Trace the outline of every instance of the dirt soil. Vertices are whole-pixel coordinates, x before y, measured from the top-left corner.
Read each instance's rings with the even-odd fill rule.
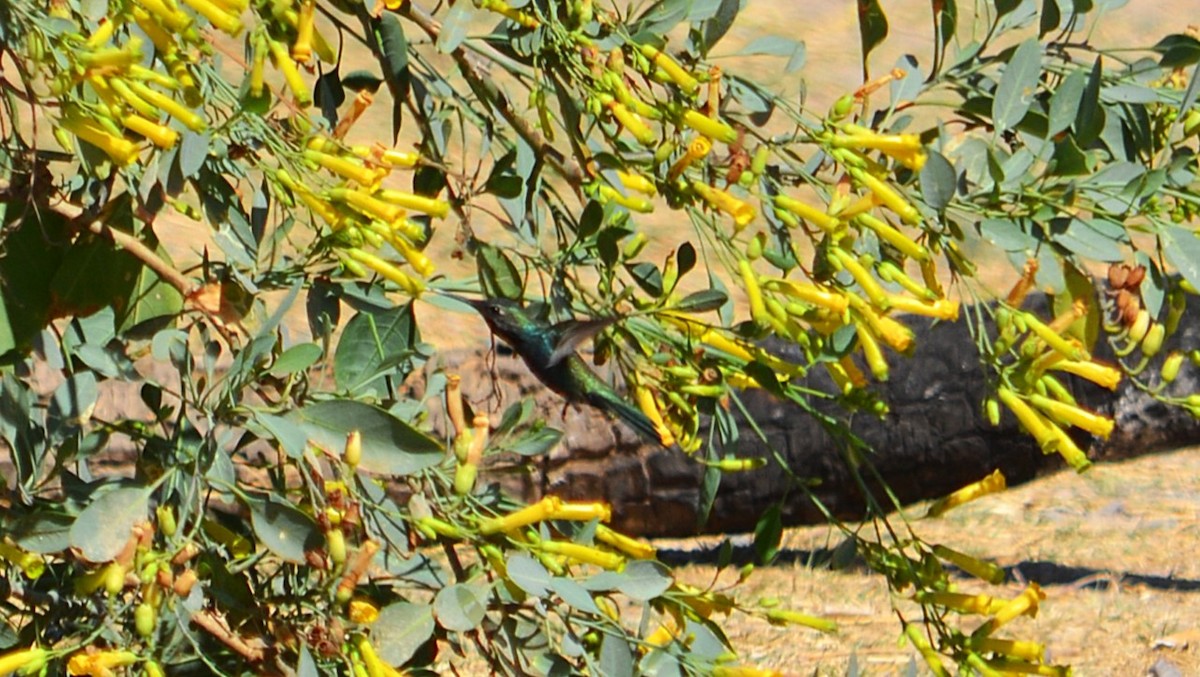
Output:
[[[1041,583],[1048,595],[1036,620],[1024,618],[1008,626],[1008,636],[1045,642],[1051,660],[1073,665],[1078,676],[1144,675],[1160,660],[1174,665],[1179,672],[1167,672],[1160,662],[1158,676],[1200,674],[1200,447],[1118,463],[1098,465],[1082,476],[1066,471],[963,506],[938,519],[914,521],[914,529],[923,539],[995,561],[1008,571],[1009,582],[997,588],[965,577],[958,582],[961,590],[1011,598],[1029,581]],[[801,629],[772,627],[756,619],[734,616],[723,625],[746,661],[777,668],[789,675],[845,675],[852,656],[867,675],[903,675],[916,652],[897,643],[900,631],[893,605],[911,615],[912,604],[890,596],[882,577],[855,566],[835,571],[820,562],[841,540],[829,527],[807,527],[785,531],[780,562],[757,570],[742,589],[745,599],[778,596],[786,607],[835,619],[841,628],[834,636]],[[673,561],[703,561],[721,539],[660,542],[664,558]],[[706,585],[717,574],[713,565],[684,564],[678,575],[696,585]],[[727,584],[737,578],[735,568],[721,575]],[[972,631],[979,622],[964,619],[960,627]],[[907,511],[914,518],[925,513],[922,505]],[[919,674],[926,672],[918,657]]]

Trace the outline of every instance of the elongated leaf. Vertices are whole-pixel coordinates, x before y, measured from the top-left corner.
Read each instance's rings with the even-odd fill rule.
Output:
[[[409,475],[433,466],[443,459],[443,450],[438,442],[387,412],[377,407],[359,402],[341,400],[316,403],[290,413],[287,417],[301,426],[309,440],[331,451],[342,450],[346,436],[352,430],[360,431],[363,441],[363,453],[360,468],[372,473],[390,475]]]
[[[607,677],[631,677],[634,673],[633,655],[625,638],[615,634],[605,634],[601,648],[600,657],[600,672]]]
[[[920,185],[925,202],[936,211],[941,212],[947,207],[954,196],[957,186],[957,176],[953,165],[940,153],[930,151],[926,162],[920,172]]]
[[[1105,128],[1106,122],[1106,111],[1100,104],[1100,93],[1103,82],[1103,72],[1102,57],[1097,57],[1083,92],[1075,122],[1075,134],[1077,143],[1082,149],[1086,149],[1098,138]]]
[[[1076,119],[1084,89],[1087,83],[1087,74],[1080,70],[1074,70],[1061,82],[1051,97],[1049,111],[1049,120],[1046,138],[1051,138],[1070,127]]]
[[[523,553],[513,553],[506,559],[506,567],[509,579],[528,594],[534,597],[544,597],[549,591],[552,577],[542,564],[533,558]]]
[[[799,69],[804,65],[807,53],[805,42],[781,36],[767,35],[756,38],[735,53],[739,55],[766,55],[783,57],[788,59],[784,69],[784,73],[791,73]]]
[[[862,70],[865,75],[868,71],[869,54],[886,38],[889,28],[886,16],[878,0],[857,0],[859,32],[860,36]]]
[[[640,602],[647,602],[657,597],[667,590],[674,582],[669,569],[661,563],[653,561],[645,560],[630,562],[622,573],[622,579],[616,588],[630,598]]]
[[[523,284],[517,268],[502,250],[490,245],[482,244],[477,252],[476,259],[481,285],[486,295],[492,298],[503,298],[517,300],[522,298]]]
[[[720,309],[728,300],[728,296],[723,292],[713,289],[692,292],[676,304],[675,309],[684,312],[705,312]]]
[[[1164,235],[1165,243],[1163,249],[1167,259],[1191,285],[1200,285],[1200,239],[1189,229],[1177,227],[1170,227]]]
[[[754,548],[756,556],[756,562],[760,565],[770,564],[778,554],[778,549],[781,542],[782,533],[781,510],[780,504],[776,503],[765,511],[756,525],[754,535]]]
[[[487,608],[487,590],[477,585],[463,584],[456,584],[440,589],[434,600],[434,610],[438,623],[448,630],[464,632],[474,629],[484,618]]]
[[[432,606],[428,604],[416,604],[405,602],[397,602],[381,609],[379,617],[371,626],[371,638],[379,657],[385,662],[391,665],[401,665],[409,661],[425,643],[431,639],[435,630],[435,624]]]
[[[109,562],[118,555],[131,537],[133,527],[148,518],[150,489],[145,487],[124,487],[107,491],[101,494],[82,511],[72,526],[70,532],[70,545],[79,550],[84,559],[94,562]]]
[[[250,504],[251,524],[257,537],[267,549],[283,560],[298,564],[306,561],[305,552],[319,548],[323,540],[316,524],[310,516],[289,505],[269,500]]]
[[[1043,0],[1040,20],[1039,25],[1039,38],[1044,36],[1048,33],[1057,29],[1060,25],[1062,20],[1061,11],[1058,4],[1058,0]]]
[[[521,436],[511,442],[506,442],[498,447],[504,450],[515,453],[519,455],[528,457],[541,455],[547,453],[558,445],[563,436],[563,432],[553,428],[541,428],[541,429]]]
[[[364,391],[379,378],[393,372],[414,354],[414,345],[420,340],[411,302],[405,305],[377,312],[362,312],[357,314],[348,322],[336,349],[334,359],[334,375],[337,387],[352,392]],[[397,373],[399,378],[403,378],[407,372]]]
[[[1004,70],[996,90],[992,108],[993,123],[997,132],[1004,132],[1016,125],[1025,116],[1033,102],[1041,69],[1042,47],[1039,41],[1031,38],[1023,42],[1016,48]]]
[[[1182,34],[1172,34],[1160,40],[1152,49],[1161,55],[1160,65],[1168,69],[1186,66],[1200,61],[1200,41],[1190,35]]]

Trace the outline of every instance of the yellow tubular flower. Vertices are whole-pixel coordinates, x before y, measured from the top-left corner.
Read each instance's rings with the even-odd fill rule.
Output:
[[[191,17],[176,7],[172,2],[169,6],[165,0],[138,0],[137,5],[153,16],[155,20],[168,30],[174,33],[181,33],[193,23]]]
[[[128,83],[130,89],[138,96],[167,114],[176,119],[193,132],[204,132],[207,128],[207,123],[203,117],[180,104],[173,99],[154,90],[139,81],[134,80]]]
[[[867,227],[876,233],[879,238],[890,244],[906,256],[918,261],[928,260],[930,255],[927,249],[881,219],[870,214],[861,214],[854,219],[858,224]]]
[[[632,538],[603,525],[598,525],[594,535],[596,540],[624,553],[635,559],[653,559],[657,556],[655,547],[647,543]]]
[[[790,212],[828,232],[833,232],[839,227],[840,223],[839,219],[803,202],[781,194],[775,196],[773,200],[775,205]]]
[[[960,593],[941,591],[919,591],[915,598],[918,603],[940,606],[965,614],[990,615],[997,612],[1009,603],[1004,600],[998,600],[987,594],[978,594],[972,595]]]
[[[754,219],[756,212],[754,207],[722,190],[710,186],[700,181],[692,181],[692,189],[712,207],[717,210],[728,214],[734,219],[736,231],[740,231]]]
[[[505,17],[523,27],[531,29],[536,28],[540,25],[540,21],[534,16],[524,11],[516,9],[503,0],[481,0],[478,6],[482,9],[493,11]]]
[[[1013,412],[1022,427],[1034,437],[1043,451],[1048,453],[1056,449],[1058,442],[1058,438],[1051,428],[1054,424],[1046,420],[1035,411],[1023,400],[1007,387],[1002,386],[997,389],[997,396],[1000,401]]]
[[[401,290],[413,297],[418,297],[424,290],[424,283],[406,274],[394,265],[379,257],[357,248],[349,248],[344,251],[351,259],[365,265],[374,270],[380,275],[396,284]]]
[[[864,356],[869,368],[876,379],[882,382],[889,379],[889,368],[878,343],[872,332],[861,324],[856,324],[855,328]]]
[[[835,266],[847,270],[863,290],[874,306],[880,310],[885,310],[889,308],[890,299],[880,284],[852,253],[845,250],[840,247],[834,246],[829,249],[831,261]]]
[[[562,502],[557,509],[551,512],[547,519],[555,520],[580,521],[586,522],[595,519],[605,523],[611,521],[612,511],[608,504],[597,502],[582,503],[576,502]]]
[[[1016,659],[1007,659],[986,660],[985,666],[999,674],[1008,675],[1020,674],[1041,675],[1047,677],[1068,677],[1072,674],[1071,669],[1067,666],[1036,664]]]
[[[989,652],[1005,656],[1009,656],[1024,660],[1039,662],[1044,659],[1045,651],[1045,645],[1040,643],[1031,641],[1000,639],[986,637],[971,641],[972,648],[982,652]]]
[[[639,408],[653,424],[663,446],[668,447],[672,446],[675,441],[674,436],[665,423],[652,391],[638,383],[634,388],[635,400]]]
[[[479,530],[482,535],[490,535],[495,533],[511,531],[549,519],[549,515],[561,508],[562,500],[556,496],[546,496],[538,502],[501,517],[482,520],[479,524]]]
[[[175,39],[151,14],[142,7],[134,6],[131,12],[132,17],[137,25],[150,39],[157,51],[161,54],[172,52],[178,49]]]
[[[752,666],[736,665],[719,665],[714,667],[712,673],[713,677],[784,677],[784,673],[777,670],[760,668]]]
[[[291,48],[291,56],[296,62],[306,63],[312,58],[312,41],[313,37],[316,5],[315,0],[302,0],[296,28],[297,32],[297,37]]]
[[[657,194],[657,189],[653,181],[642,175],[628,172],[621,170],[617,170],[616,173],[620,182],[626,189],[638,192],[649,196],[653,196]]]
[[[1049,398],[1033,392],[1029,397],[1031,403],[1057,421],[1080,428],[1105,439],[1109,437],[1114,427],[1114,423],[1112,419],[1087,411],[1077,406]]]
[[[986,562],[951,549],[941,545],[934,545],[933,550],[936,556],[953,564],[969,574],[998,586],[1005,580],[1006,574],[1002,568],[990,562]]]
[[[13,545],[0,541],[0,558],[19,567],[24,575],[33,581],[38,578],[45,572],[45,563],[42,557],[35,553],[27,552]]]
[[[878,150],[900,162],[911,170],[920,171],[928,157],[917,134],[903,134],[883,135],[856,125],[845,125],[846,130],[851,132],[850,136],[835,135],[830,142],[836,148],[870,149]]]
[[[665,73],[687,95],[694,95],[699,87],[698,81],[669,56],[650,45],[641,45],[639,48],[642,54]]]
[[[868,172],[854,167],[847,170],[855,180],[872,192],[879,202],[886,206],[899,216],[903,222],[912,225],[921,224],[922,218],[917,209],[894,189]]]
[[[371,601],[364,599],[352,599],[348,607],[348,618],[353,622],[361,624],[369,624],[375,622],[379,616],[379,609]]]
[[[625,558],[618,554],[603,551],[593,547],[570,542],[554,541],[540,541],[537,546],[542,552],[559,555],[584,563],[594,565],[607,570],[619,571],[624,568]]]
[[[178,133],[171,129],[135,114],[130,114],[122,117],[122,123],[128,129],[146,138],[159,148],[166,149],[174,147],[178,140]]]
[[[436,199],[396,190],[384,189],[375,194],[383,200],[410,210],[428,214],[437,218],[444,218],[449,214],[450,204],[444,200]]]
[[[611,186],[604,184],[598,184],[597,189],[597,195],[602,202],[613,202],[630,210],[641,213],[650,213],[654,211],[654,204],[647,200],[634,196],[622,194]]]
[[[372,186],[379,178],[375,171],[365,167],[356,161],[321,152],[310,148],[305,150],[303,154],[305,159],[318,165],[332,172],[345,179],[354,181],[363,186]]]
[[[265,40],[256,34],[256,39],[253,40],[253,48],[250,73],[249,74],[248,91],[251,97],[257,98],[263,95],[265,88],[265,65],[267,54],[267,48],[265,44]]]
[[[386,149],[379,153],[378,157],[380,161],[392,167],[411,168],[416,166],[420,160],[420,154],[397,151],[393,149]]]
[[[421,275],[425,277],[431,276],[435,271],[435,267],[432,261],[425,254],[414,247],[404,239],[400,237],[393,237],[388,239],[392,245],[406,260],[413,269]]]
[[[938,500],[931,504],[926,513],[926,517],[936,517],[955,507],[988,495],[1002,491],[1006,488],[1006,479],[999,469],[982,479],[967,485]]]
[[[828,633],[837,632],[837,624],[833,621],[793,611],[780,609],[769,609],[766,615],[768,622],[774,625],[800,625]]]
[[[358,634],[352,641],[354,646],[361,658],[366,671],[369,677],[399,677],[403,674],[381,659],[365,635]]]
[[[706,157],[712,148],[711,142],[705,136],[698,136],[689,143],[684,155],[675,162],[668,171],[668,183],[672,183],[689,167],[696,162]]]
[[[649,147],[655,145],[657,138],[651,128],[638,116],[618,101],[610,98],[605,104],[614,118],[643,145]]]
[[[749,261],[743,259],[738,262],[739,270],[748,299],[752,319],[757,323],[765,325],[769,323],[767,319],[769,315],[764,303],[762,293],[756,276],[750,265]]]
[[[909,642],[922,656],[930,668],[931,672],[938,677],[950,677],[950,673],[943,664],[939,653],[933,649],[923,631],[925,625],[917,623],[906,623],[904,629],[905,635]]]
[[[906,353],[911,350],[915,342],[914,333],[905,325],[889,317],[880,315],[864,301],[855,296],[847,296],[848,300],[857,313],[859,317],[865,321],[872,332],[889,347],[901,353]]]
[[[77,137],[104,151],[117,166],[127,166],[136,160],[139,152],[136,144],[123,137],[112,134],[106,130],[94,120],[79,115],[68,113],[60,122],[60,126]]]
[[[404,211],[399,207],[382,201],[371,196],[360,190],[336,188],[328,191],[329,198],[348,205],[357,211],[370,218],[378,219],[386,223],[390,223],[397,220],[404,215]]]
[[[839,315],[845,312],[849,305],[847,297],[843,294],[822,288],[816,285],[779,278],[767,278],[762,281],[763,288],[772,290],[799,300],[805,303],[827,309],[834,314]]]
[[[731,144],[737,141],[738,135],[735,129],[722,121],[711,118],[697,111],[688,109],[684,112],[681,119],[684,125],[712,140]]]
[[[1030,583],[1028,587],[1017,597],[1010,601],[995,613],[993,630],[1006,623],[1022,615],[1027,615],[1031,617],[1036,617],[1040,601],[1046,599],[1046,595],[1037,583]]]
[[[1060,353],[1067,359],[1085,361],[1090,359],[1088,351],[1081,346],[1058,333],[1030,313],[1025,313],[1023,318],[1031,331],[1052,349]]]
[[[123,79],[114,77],[104,80],[94,75],[90,80],[95,90],[107,100],[109,96],[116,95],[126,104],[146,118],[157,121],[160,115],[160,110],[135,93]]]
[[[302,107],[308,107],[312,102],[312,98],[304,79],[284,44],[274,40],[268,39],[267,43],[274,65],[282,74],[298,105]]]
[[[181,0],[197,13],[205,17],[213,26],[232,37],[236,37],[241,32],[243,25],[240,19],[216,4],[210,0]]]
[[[889,294],[888,300],[892,310],[906,313],[931,317],[942,320],[953,321],[958,319],[960,306],[959,301],[948,299],[939,299],[931,303],[924,302],[910,297],[903,297]]]
[[[114,651],[110,650],[92,653],[80,652],[73,655],[69,660],[67,666],[68,675],[88,675],[92,677],[107,677],[112,674],[112,668],[128,666],[139,661],[138,655],[130,651]]]
[[[1117,368],[1095,362],[1068,360],[1063,359],[1056,362],[1052,365],[1051,369],[1067,372],[1088,380],[1100,386],[1114,391],[1119,384],[1123,373]]]

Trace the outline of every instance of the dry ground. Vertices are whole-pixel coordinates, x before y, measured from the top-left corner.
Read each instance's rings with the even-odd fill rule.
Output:
[[[923,539],[994,560],[1009,570],[1010,583],[997,589],[963,578],[962,589],[1012,597],[1028,580],[1041,583],[1049,595],[1036,620],[1023,619],[1011,627],[1011,635],[1044,641],[1053,660],[1074,665],[1077,675],[1142,676],[1160,658],[1175,664],[1181,675],[1200,675],[1200,482],[1200,447],[1118,463],[1097,466],[1084,475],[1062,472],[961,507],[939,519],[915,521],[914,528]],[[790,529],[784,536],[781,563],[757,570],[745,588],[747,599],[777,595],[788,607],[837,619],[841,629],[836,636],[789,628],[775,628],[754,620],[734,618],[726,625],[732,640],[744,649],[744,658],[797,675],[844,675],[852,654],[869,675],[901,674],[914,653],[898,644],[899,628],[883,578],[856,567],[838,571],[814,563],[822,549],[837,546],[837,537],[827,526]],[[714,567],[694,564],[681,567],[681,576],[697,585],[712,580]],[[694,551],[695,542],[663,542],[660,547]],[[911,515],[923,515],[923,507],[914,506]]]

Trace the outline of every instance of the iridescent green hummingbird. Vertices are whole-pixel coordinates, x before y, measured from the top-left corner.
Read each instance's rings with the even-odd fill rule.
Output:
[[[587,321],[570,320],[552,325],[538,319],[519,303],[510,299],[494,298],[474,300],[451,294],[444,294],[473,307],[482,316],[493,333],[511,347],[525,362],[536,377],[545,385],[571,402],[582,402],[614,415],[646,438],[661,443],[661,437],[654,423],[639,409],[620,396],[598,375],[588,367],[575,350],[580,344],[617,320],[613,318]]]

